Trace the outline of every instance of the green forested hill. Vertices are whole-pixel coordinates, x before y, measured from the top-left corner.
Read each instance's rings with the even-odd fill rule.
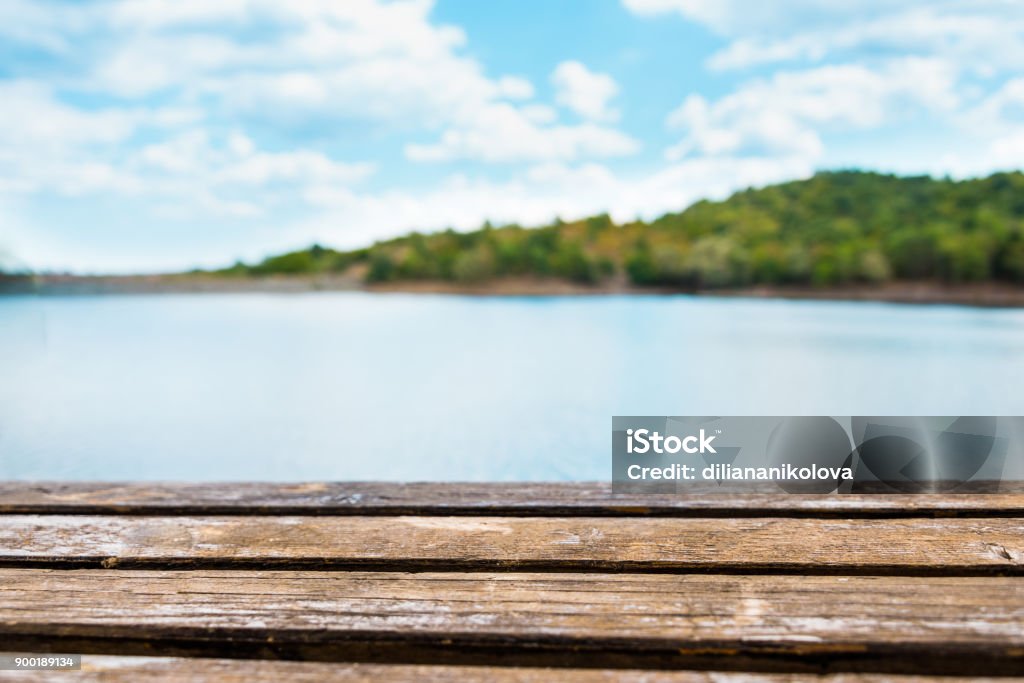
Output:
[[[434,280],[475,283],[506,277],[558,278],[580,283],[595,283],[624,274],[633,284],[688,289],[704,289],[762,284],[827,286],[906,280],[958,283],[994,280],[1024,283],[1024,173],[1001,173],[982,179],[959,181],[846,171],[820,173],[809,179],[739,192],[721,202],[701,201],[682,212],[669,214],[652,221],[617,225],[606,215],[534,228],[485,226],[474,232],[415,233],[348,253],[317,247],[270,258],[254,266],[239,264],[223,273],[259,275],[340,272],[357,266],[369,282]]]

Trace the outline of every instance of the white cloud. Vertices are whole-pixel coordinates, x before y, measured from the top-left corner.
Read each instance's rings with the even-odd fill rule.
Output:
[[[940,56],[982,73],[995,68],[1014,69],[1024,61],[1024,13],[1017,2],[998,0],[905,0],[899,3],[888,0],[790,0],[783,9],[776,4],[748,2],[744,0],[622,0],[626,8],[643,17],[675,12],[733,40],[730,44],[709,59],[709,65],[718,69],[742,68],[765,63],[798,60],[816,61],[860,49],[896,51],[919,56]]]
[[[1024,76],[1008,80],[1000,88],[972,106],[963,116],[963,123],[970,128],[1003,134],[1024,129]]]
[[[216,145],[196,118],[173,110],[161,113],[143,109],[82,111],[59,102],[44,88],[22,84],[0,85],[0,96],[8,105],[0,110],[0,194],[23,195],[42,192],[71,197],[114,195],[151,198],[155,207],[173,206],[176,214],[195,216],[208,212],[216,214],[258,216],[293,188],[311,184],[353,185],[374,172],[374,164],[339,162],[318,151],[300,149],[272,152],[258,149],[253,141],[236,130]],[[161,140],[136,147],[134,140],[142,134]],[[175,133],[184,122],[193,126]]]
[[[488,99],[463,98],[448,127],[437,142],[408,144],[405,149],[407,159],[420,162],[436,162],[468,159],[489,162],[573,161],[589,158],[627,157],[640,149],[639,141],[605,123],[618,119],[618,112],[609,108],[609,102],[619,88],[609,76],[592,72],[579,62],[563,62],[553,71],[552,80],[558,90],[555,100],[588,120],[579,124],[558,124],[558,112],[548,106],[536,103],[519,105]],[[532,96],[532,88],[516,87],[520,99]]]
[[[217,171],[216,178],[222,182],[261,186],[271,183],[289,182],[350,184],[366,177],[372,173],[374,166],[369,163],[344,163],[335,161],[320,152],[305,150],[275,153],[261,152],[247,154]]]
[[[367,122],[409,132],[439,132],[442,138],[434,144],[409,146],[409,157],[417,160],[470,158],[486,161],[526,161],[616,156],[631,153],[637,144],[620,131],[588,124],[558,124],[555,109],[532,101],[536,90],[528,79],[512,74],[489,77],[476,60],[460,52],[467,39],[461,28],[431,22],[432,1],[314,0],[292,3],[240,0],[210,3],[193,0],[106,0],[78,10],[56,5],[47,13],[32,12],[34,29],[26,34],[48,44],[70,23],[90,37],[74,52],[74,68],[83,72],[62,86],[132,101],[153,97],[189,104],[201,102],[208,116],[249,124],[301,130],[313,126],[341,138],[349,122]],[[606,105],[618,88],[608,76],[591,73],[577,63],[566,63],[556,73],[562,102],[595,122],[611,122],[617,115]],[[509,135],[522,136],[522,145],[509,141]]]
[[[498,91],[501,96],[514,100],[527,100],[532,98],[535,93],[534,88],[531,82],[525,78],[513,76],[506,76],[501,78],[497,81]]]
[[[102,49],[82,49],[77,56],[85,72],[73,86],[133,99],[158,94],[192,100],[201,97],[209,107],[235,117],[268,120],[276,124],[352,120],[401,122],[435,126],[448,124],[463,107],[501,99],[518,100],[532,98],[533,84],[519,76],[486,77],[476,61],[459,53],[466,37],[458,27],[433,24],[429,18],[433,3],[420,0],[386,2],[363,0],[274,3],[261,0],[234,0],[214,3],[155,0],[132,2],[114,0],[93,5],[98,10],[89,15],[93,36],[112,37]],[[52,22],[59,24],[61,16],[55,9]]]
[[[266,216],[282,206],[303,202],[302,195],[312,187],[329,187],[336,191],[351,188],[374,172],[375,166],[369,163],[348,163],[335,160],[318,151],[299,149],[277,152],[261,151],[252,140],[237,130],[215,141],[202,129],[193,129],[166,140],[143,147],[126,165],[142,180],[138,183],[157,203],[161,214],[185,217],[209,213],[239,217]],[[178,204],[175,199],[189,198]]]
[[[83,109],[64,103],[48,86],[26,81],[0,82],[0,175],[0,192],[17,194],[47,192],[76,197],[93,194],[109,193],[158,197],[176,196],[184,205],[196,201],[199,208],[221,207],[238,214],[239,199],[215,196],[220,188],[315,183],[353,184],[373,171],[371,164],[338,162],[317,151],[298,149],[272,153],[258,150],[253,142],[238,132],[218,148],[211,144],[208,133],[200,127],[202,114],[192,109],[132,107]],[[161,140],[137,147],[142,135]]]
[[[913,58],[894,60],[876,71],[859,64],[828,66],[802,71],[777,73],[769,79],[752,81],[712,103],[699,95],[691,95],[668,118],[668,126],[686,131],[684,139],[668,151],[669,158],[681,158],[688,155],[759,154],[795,155],[807,159],[819,159],[824,149],[820,131],[873,128],[916,109],[951,111],[959,101],[955,91],[955,74],[945,62]]]
[[[519,111],[530,121],[537,124],[546,124],[555,122],[558,118],[558,112],[552,107],[540,104],[532,104],[521,107]]]
[[[853,18],[893,9],[898,4],[890,0],[849,0],[841,3],[830,0],[787,0],[785,8],[769,3],[752,3],[747,0],[623,0],[623,5],[632,12],[644,16],[655,16],[668,13],[677,13],[693,21],[706,25],[714,31],[724,34],[756,31],[775,32],[788,30],[809,25],[844,23]],[[925,4],[927,0],[910,0],[910,4]],[[908,6],[907,0],[903,0],[899,7]]]
[[[732,92],[713,101],[694,93],[669,118],[670,123],[686,132],[682,140],[666,151],[669,159],[751,154],[794,156],[824,165],[835,164],[830,146],[852,131],[894,131],[917,126],[938,138],[930,149],[899,154],[876,148],[844,153],[856,163],[905,172],[951,173],[962,176],[1021,166],[1017,153],[1024,122],[1017,105],[1014,78],[1024,60],[1024,14],[1017,3],[998,0],[907,0],[899,3],[888,0],[791,0],[782,11],[772,3],[751,3],[744,0],[622,0],[636,15],[652,17],[673,13],[705,26],[728,40],[726,46],[708,58],[705,65],[718,71],[791,62],[786,70],[742,83]]]
[[[1024,78],[1018,77],[1007,81],[998,89],[984,97],[956,116],[956,123],[969,143],[969,151],[960,151],[944,155],[938,167],[939,171],[962,177],[987,173],[993,170],[1020,170],[1024,154]]]
[[[139,123],[140,113],[124,110],[82,110],[59,101],[50,88],[38,83],[27,81],[0,81],[0,101],[4,102],[0,110],[0,142],[5,145],[57,146],[67,144],[113,143],[125,140],[133,134]]]
[[[143,183],[122,165],[123,151],[141,131],[164,132],[183,124],[196,122],[202,115],[199,111],[178,107],[151,108],[140,107],[81,109],[61,101],[51,89],[43,84],[26,81],[0,81],[0,179],[0,191],[22,193],[49,190],[68,195],[78,195],[98,191],[137,192]]]
[[[166,174],[187,176],[201,179],[205,186],[228,184],[259,186],[278,185],[285,183],[327,183],[348,185],[363,179],[373,172],[374,166],[368,163],[346,163],[333,160],[322,153],[308,150],[293,150],[282,152],[259,151],[251,139],[237,131],[230,134],[221,146],[212,145],[208,133],[197,128],[166,141],[145,146],[139,154],[139,162]]]
[[[470,113],[495,102],[529,100],[535,95],[532,82],[513,73],[489,78],[475,60],[459,52],[467,39],[461,28],[430,21],[433,2],[426,0],[360,0],[275,3],[262,0],[229,0],[211,3],[188,0],[108,0],[83,7],[53,6],[46,12],[25,8],[12,13],[12,20],[31,15],[33,30],[19,30],[22,39],[41,46],[61,44],[62,58],[73,58],[78,75],[62,85],[134,100],[156,95],[188,101],[203,101],[208,110],[233,117],[293,125],[358,120],[438,129],[464,120]],[[73,47],[70,38],[81,37],[81,46]],[[12,33],[10,26],[0,28],[0,35]]]
[[[521,109],[505,104],[492,104],[474,112],[464,124],[447,130],[437,143],[406,145],[406,155],[410,160],[424,162],[450,161],[460,159],[472,159],[490,162],[544,161],[549,160],[572,161],[589,157],[613,157],[631,155],[639,149],[639,143],[629,136],[615,129],[591,123],[575,125],[539,125],[538,120],[547,118],[547,110]]]
[[[619,92],[619,87],[613,78],[608,75],[591,71],[583,64],[577,61],[566,61],[559,64],[552,73],[551,80],[557,89],[556,98],[557,102],[585,118],[597,121],[616,121],[619,117],[619,112],[609,107],[610,101]]]

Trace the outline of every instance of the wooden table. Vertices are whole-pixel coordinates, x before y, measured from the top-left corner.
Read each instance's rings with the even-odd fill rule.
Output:
[[[83,653],[82,672],[0,672],[2,680],[157,680],[321,681],[326,680],[623,681],[816,680],[892,680],[894,675],[1008,676],[1024,674],[1024,493],[980,495],[853,496],[713,495],[688,497],[622,497],[600,484],[225,484],[133,485],[0,483],[0,648],[13,652]]]

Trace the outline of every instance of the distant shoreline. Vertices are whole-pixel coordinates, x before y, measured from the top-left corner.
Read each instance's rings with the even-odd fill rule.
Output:
[[[18,281],[10,281],[0,290],[2,294],[53,296],[180,293],[298,293],[320,291],[351,291],[380,293],[440,294],[478,296],[573,296],[686,294],[705,297],[847,301],[864,301],[913,304],[941,304],[980,307],[1024,308],[1024,287],[993,283],[953,286],[924,282],[889,283],[881,286],[862,285],[826,288],[757,286],[746,288],[691,291],[649,287],[637,287],[621,280],[592,286],[556,280],[518,279],[508,278],[470,285],[439,281],[413,281],[367,284],[356,278],[344,275],[312,276],[228,277],[186,274],[177,275],[80,276],[68,275],[46,275]]]

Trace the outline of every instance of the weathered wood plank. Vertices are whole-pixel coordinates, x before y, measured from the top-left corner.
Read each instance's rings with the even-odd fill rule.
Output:
[[[298,662],[290,661],[86,655],[80,672],[0,672],[0,681],[56,683],[146,683],[150,681],[204,683],[211,680],[221,683],[346,683],[377,681],[404,681],[418,683],[448,683],[455,680],[471,683],[640,683],[883,683],[924,683],[933,679],[916,676],[884,676],[868,674],[836,674],[821,676],[802,674],[756,674],[727,672],[560,669],[529,667],[511,667],[449,666]],[[944,683],[965,683],[969,681],[984,683],[1002,683],[1024,680],[1019,678],[951,678],[943,678]]]
[[[0,518],[0,563],[10,567],[24,564],[111,567],[284,567],[466,570],[470,569],[760,572],[952,575],[1024,574],[1024,519],[932,519],[830,520],[778,518],[730,519],[662,519],[447,517],[228,517],[42,516],[14,515]]]
[[[117,514],[184,515],[221,514],[392,515],[601,516],[749,517],[762,516],[902,517],[919,516],[1024,516],[1024,491],[1016,484],[1016,491],[981,495],[952,494],[823,496],[771,494],[697,494],[690,496],[667,496],[613,495],[607,483],[420,483],[404,484],[382,483],[159,483],[119,484],[40,482],[0,482],[0,514]]]
[[[0,640],[8,649],[106,654],[196,655],[399,663],[637,668],[727,669],[740,671],[1007,674],[1024,673],[1024,581],[1014,578],[960,578],[575,574],[493,574],[249,571],[149,571],[2,569],[0,579]]]

